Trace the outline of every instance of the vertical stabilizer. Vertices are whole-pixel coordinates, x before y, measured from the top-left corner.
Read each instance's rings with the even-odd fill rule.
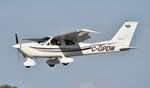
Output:
[[[129,46],[132,38],[135,30],[137,26],[138,22],[136,22],[128,21],[123,24],[123,25],[120,29],[112,39],[112,41],[113,41],[120,44],[125,46]]]

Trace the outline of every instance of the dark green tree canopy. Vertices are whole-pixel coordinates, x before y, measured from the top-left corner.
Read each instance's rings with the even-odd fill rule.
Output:
[[[7,84],[5,85],[0,85],[0,88],[19,88],[16,86],[11,86]]]

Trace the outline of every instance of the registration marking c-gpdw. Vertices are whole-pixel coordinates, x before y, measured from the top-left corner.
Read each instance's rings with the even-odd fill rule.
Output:
[[[91,50],[92,52],[99,51],[114,51],[115,47],[116,46],[112,46],[102,45],[94,45],[96,46],[92,46]]]

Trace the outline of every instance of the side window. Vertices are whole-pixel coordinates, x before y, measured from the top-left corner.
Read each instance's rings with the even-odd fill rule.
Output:
[[[52,39],[51,41],[51,45],[61,45],[61,44],[60,40]]]
[[[62,43],[66,45],[75,45],[75,42],[71,40],[64,40],[64,42],[60,41],[62,40],[52,39],[50,43],[46,44],[49,45],[62,45]]]
[[[65,45],[75,45],[75,42],[71,40],[65,40]]]

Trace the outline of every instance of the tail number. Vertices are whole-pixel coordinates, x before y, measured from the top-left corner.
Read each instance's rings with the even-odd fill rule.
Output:
[[[92,52],[99,51],[114,51],[115,47],[116,46],[104,46],[100,45],[98,46],[93,46],[91,49]]]

